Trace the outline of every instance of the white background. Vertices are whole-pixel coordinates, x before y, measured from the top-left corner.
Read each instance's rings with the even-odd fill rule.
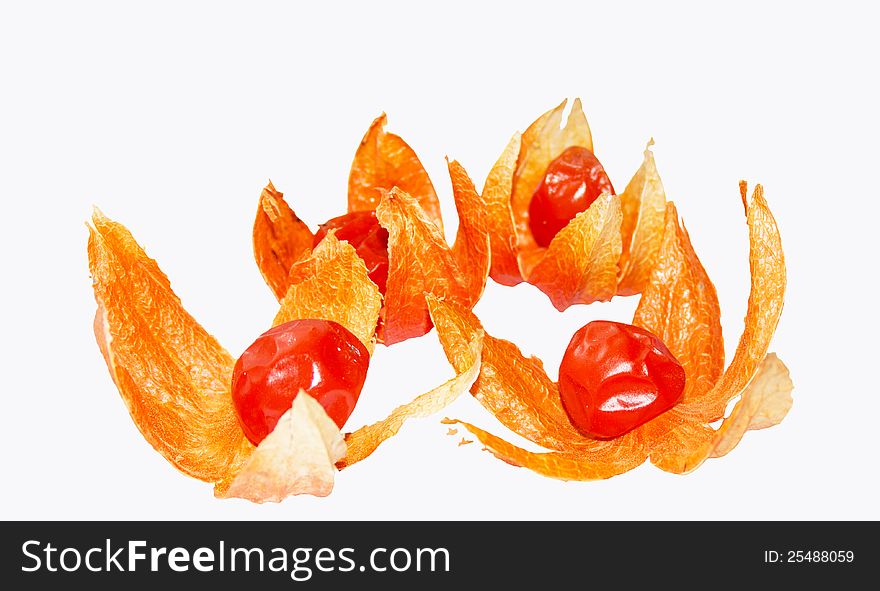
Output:
[[[877,461],[880,419],[876,266],[878,119],[876,16],[857,4],[799,3],[711,7],[700,4],[487,4],[443,2],[432,6],[384,4],[338,6],[145,4],[138,10],[111,3],[4,4],[0,12],[0,193],[2,200],[2,450],[0,519],[62,519],[879,519]],[[167,273],[189,311],[236,356],[269,325],[277,306],[251,258],[251,225],[259,192],[270,177],[303,219],[314,225],[344,211],[348,165],[371,119],[386,110],[391,126],[416,149],[439,191],[450,238],[457,224],[443,156],[460,159],[479,185],[511,135],[566,96],[582,96],[599,155],[619,191],[635,171],[650,136],[669,198],[676,202],[704,264],[718,287],[729,360],[741,331],[748,290],[747,237],[736,181],[762,182],[782,233],[790,273],[786,307],[772,347],[790,367],[796,386],[794,407],[780,427],[749,434],[733,453],[682,478],[647,465],[607,482],[562,483],[505,465],[473,445],[459,448],[436,418],[409,424],[367,461],[339,474],[330,498],[292,498],[277,506],[214,500],[210,486],[179,474],[141,438],[116,392],[91,333],[94,304],[87,264],[85,222],[94,203],[128,227]],[[636,298],[558,312],[530,285],[507,289],[491,283],[477,310],[489,331],[542,358],[553,376],[571,332],[592,318],[630,320]],[[366,423],[453,375],[433,334],[378,352],[350,428]],[[506,433],[467,395],[445,413]]]

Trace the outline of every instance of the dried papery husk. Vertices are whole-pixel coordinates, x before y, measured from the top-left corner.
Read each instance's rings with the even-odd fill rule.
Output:
[[[620,271],[617,291],[618,295],[631,295],[641,293],[648,280],[664,234],[666,203],[665,191],[657,169],[653,153],[650,149],[654,142],[652,138],[645,149],[643,162],[620,196],[622,215],[622,251],[619,264]]]
[[[539,261],[528,273],[529,281],[547,295],[558,310],[563,311],[573,304],[585,304],[597,301],[609,301],[615,293],[617,285],[618,263],[622,248],[620,231],[621,221],[620,199],[615,195],[603,194],[585,211],[580,213],[555,236]]]
[[[311,249],[314,237],[312,232],[296,215],[284,199],[283,195],[269,182],[260,195],[253,231],[253,249],[258,268],[277,299],[281,300],[289,287],[288,274],[291,266]]]
[[[235,360],[184,308],[171,288],[169,280],[123,225],[109,219],[96,209],[89,229],[88,252],[90,269],[98,308],[94,325],[96,338],[110,373],[134,422],[146,440],[173,465],[184,473],[204,481],[217,482],[242,463],[253,449],[240,427],[230,394],[230,381]]]
[[[274,320],[273,326],[297,319],[318,319],[334,321],[343,326],[360,339],[372,354],[375,342],[375,332],[383,299],[378,288],[369,278],[365,264],[351,245],[336,238],[335,231],[330,231],[309,256],[294,264],[290,269],[288,278],[289,286]]]
[[[336,465],[340,468],[346,468],[367,458],[386,440],[397,434],[406,421],[412,418],[422,418],[438,413],[471,387],[479,372],[483,335],[479,332],[468,344],[462,359],[462,369],[452,378],[440,386],[395,409],[387,418],[356,430],[346,435],[347,453]]]
[[[221,498],[242,498],[256,503],[279,502],[289,496],[306,494],[317,496],[327,496],[332,492],[336,470],[335,463],[345,455],[345,445],[342,433],[320,404],[301,389],[294,399],[291,408],[281,416],[276,426],[257,447],[238,472],[215,488],[215,495]]]
[[[454,160],[447,162],[459,221],[459,225],[452,249],[453,257],[457,264],[465,291],[464,303],[469,307],[473,307],[479,300],[485,288],[488,279],[490,264],[490,247],[487,229],[487,217],[485,209],[471,179],[461,164]]]
[[[389,345],[426,334],[432,326],[424,294],[431,294],[458,302],[468,303],[470,299],[468,282],[442,232],[430,219],[415,199],[397,187],[385,193],[376,211],[380,224],[389,231],[389,269],[386,290],[382,332],[380,336],[385,344]]]
[[[442,232],[443,228],[439,202],[434,188],[424,167],[411,147],[399,136],[386,132],[387,117],[384,113],[372,123],[357,149],[351,168],[348,183],[348,212],[376,210],[384,193],[396,187],[412,196],[418,203],[427,216]]]
[[[579,99],[575,99],[565,125],[561,126],[563,114],[568,99],[543,114],[530,125],[522,135],[521,147],[513,182],[511,205],[515,226],[517,230],[518,249],[520,253],[539,249],[530,231],[528,210],[532,196],[540,183],[550,163],[569,147],[578,146],[593,151],[592,135]]]

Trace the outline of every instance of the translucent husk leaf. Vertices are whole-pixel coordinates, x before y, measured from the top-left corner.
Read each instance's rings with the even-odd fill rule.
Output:
[[[756,374],[743,393],[740,400],[722,424],[713,440],[708,457],[722,457],[731,451],[739,442],[747,430],[754,430],[768,428],[778,424],[785,418],[793,403],[791,393],[794,387],[788,369],[775,353],[769,353],[760,365]]]
[[[229,391],[234,358],[188,314],[155,261],[149,258],[127,229],[95,210],[89,230],[88,255],[98,309],[95,320],[95,335],[111,375],[134,422],[147,441],[174,466],[186,474],[208,482],[216,482],[241,465],[253,448],[240,429]]]
[[[469,423],[458,421],[453,421],[463,426],[470,432],[496,457],[514,466],[526,468],[547,477],[563,480],[585,481],[607,479],[633,469],[645,462],[645,454],[636,453],[640,446],[637,437],[633,434],[627,434],[616,440],[614,444],[603,442],[595,447],[582,450],[543,452],[533,452],[524,449]]]
[[[616,292],[618,263],[621,253],[621,220],[620,197],[607,194],[601,196],[585,211],[580,213],[555,236],[539,261],[528,274],[529,281],[547,295],[558,310],[562,311],[574,304],[610,300]]]
[[[457,264],[466,291],[465,304],[470,308],[478,302],[487,284],[490,264],[490,248],[486,225],[487,217],[479,195],[465,169],[456,161],[450,161],[448,166],[459,222],[457,233],[452,249],[453,257]]]
[[[542,446],[556,450],[577,449],[598,445],[596,441],[586,439],[573,428],[560,402],[557,386],[547,375],[540,360],[534,357],[527,357],[511,342],[488,335],[484,337],[479,377],[470,390],[474,397],[504,425],[520,435]],[[429,308],[447,359],[457,371],[462,371],[468,359],[467,343],[484,330],[474,313],[454,303],[428,296]]]
[[[290,267],[312,247],[313,235],[307,226],[294,213],[284,199],[282,194],[270,182],[261,192],[253,229],[253,246],[256,262],[261,273],[278,300],[282,299],[289,285],[288,274]]]
[[[290,408],[279,420],[274,430],[260,443],[241,468],[228,482],[222,483],[215,488],[215,495],[221,498],[242,498],[256,503],[279,502],[288,496],[306,494],[318,496],[328,496],[333,489],[336,462],[345,455],[346,448],[341,432],[319,403],[301,389]]]
[[[299,261],[292,266],[289,273],[289,286],[272,325],[277,325],[296,319],[319,319],[337,322],[359,338],[372,354],[375,341],[375,333],[382,301],[378,288],[369,278],[365,264],[351,245],[336,238],[332,230],[315,248],[311,255]]]
[[[620,258],[624,248],[621,237],[622,213],[619,197],[600,197],[589,209],[576,217],[560,232],[546,249],[535,244],[528,222],[528,208],[533,194],[551,161],[569,147],[580,146],[592,150],[592,139],[580,100],[576,99],[565,125],[561,126],[566,101],[545,113],[529,126],[521,138],[514,136],[489,176],[482,197],[482,208],[486,213],[486,223],[491,245],[491,277],[503,285],[514,285],[525,280],[543,290],[558,309],[563,310],[574,304],[609,300],[617,291]],[[510,162],[518,146],[519,150],[515,169],[510,177]],[[641,244],[641,232],[634,244]]]
[[[523,132],[517,167],[513,180],[511,204],[517,234],[519,253],[525,253],[539,249],[530,231],[528,209],[531,198],[551,162],[569,147],[578,146],[593,150],[591,133],[579,99],[575,99],[564,128],[561,124],[563,113],[567,100],[542,115]]]
[[[513,286],[523,281],[523,273],[521,269],[517,250],[517,238],[511,202],[514,175],[521,144],[521,136],[517,133],[511,139],[502,154],[493,166],[486,180],[481,196],[481,204],[485,212],[488,233],[490,238],[491,264],[490,274],[493,280],[503,285]]]
[[[652,461],[663,470],[675,473],[687,473],[699,467],[706,459],[726,455],[740,442],[746,431],[771,427],[781,422],[791,407],[793,385],[787,368],[774,353],[766,356],[729,416],[725,418],[717,432],[706,425],[697,425],[704,430],[700,437],[691,437],[683,441],[674,450],[657,448],[652,452]]]
[[[751,285],[743,332],[731,363],[711,389],[704,396],[682,404],[682,411],[713,420],[721,417],[729,401],[740,393],[754,375],[758,366],[766,356],[783,308],[786,280],[785,258],[777,225],[764,197],[762,185],[756,185],[751,203],[747,204],[747,223],[749,228]],[[746,187],[742,183],[741,188],[744,204]]]
[[[622,213],[622,224],[621,228],[623,248],[619,265],[620,269],[619,284],[616,291],[621,295],[633,295],[641,292],[648,281],[664,233],[666,202],[665,191],[657,170],[653,154],[650,148],[653,143],[652,139],[645,149],[643,163],[620,196]]]
[[[384,130],[388,118],[383,114],[374,120],[357,149],[350,172],[348,184],[348,212],[376,210],[384,192],[396,187],[414,197],[426,214],[442,232],[442,221],[439,203],[435,190],[426,171],[412,148],[400,137]]]
[[[397,408],[385,419],[360,428],[346,436],[347,452],[345,457],[336,465],[340,468],[348,467],[368,457],[387,439],[397,434],[406,421],[411,418],[431,416],[450,404],[462,393],[468,390],[476,379],[479,371],[482,346],[482,333],[478,333],[467,345],[466,352],[461,358],[463,370],[457,371],[457,375],[438,387]]]
[[[432,327],[424,294],[429,293],[458,302],[466,303],[470,301],[468,286],[464,280],[465,276],[439,227],[434,224],[415,199],[397,187],[385,193],[376,211],[379,223],[389,231],[389,270],[386,290],[382,339],[385,344],[389,345],[426,334]]]
[[[633,319],[633,324],[645,328],[659,337],[685,369],[686,383],[683,402],[699,401],[713,386],[724,369],[724,349],[718,299],[715,288],[692,247],[687,231],[679,224],[677,210],[672,202],[666,205],[665,228],[652,270]],[[717,420],[721,415],[699,417],[708,422]]]

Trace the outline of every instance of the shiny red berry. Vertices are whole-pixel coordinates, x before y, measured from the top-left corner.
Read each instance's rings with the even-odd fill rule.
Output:
[[[582,433],[595,438],[615,438],[656,417],[678,403],[682,396],[685,384],[685,370],[660,339],[648,331],[632,325],[607,321],[592,321],[575,333],[565,352],[559,371],[559,388],[562,404],[572,423]]]
[[[602,165],[590,150],[577,146],[566,148],[563,153],[550,163],[542,180],[532,196],[529,208],[529,225],[537,244],[544,247],[548,246],[557,233],[564,227],[579,213],[587,210],[592,203],[603,193],[614,194],[614,189]]]
[[[264,333],[245,350],[234,367],[232,383],[232,398],[245,434],[255,444],[259,444],[275,427],[281,416],[291,408],[293,400],[301,389],[316,399],[341,429],[354,408],[366,378],[370,357],[365,345],[348,330],[335,322],[323,320],[295,320],[277,326]]]

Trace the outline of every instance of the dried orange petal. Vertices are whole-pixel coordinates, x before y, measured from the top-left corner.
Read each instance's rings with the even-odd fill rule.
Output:
[[[284,199],[282,194],[269,182],[260,195],[259,203],[253,229],[253,248],[256,261],[261,273],[278,300],[282,299],[289,285],[288,272],[291,266],[307,251],[312,247],[313,235],[307,226],[294,213]]]
[[[725,419],[712,442],[712,448],[709,453],[709,457],[720,457],[725,455],[737,445],[746,431],[766,428],[779,424],[789,411],[793,403],[791,393],[793,386],[788,369],[774,353],[770,353],[760,365],[756,374],[743,393],[740,401],[736,404],[729,417]]]
[[[753,379],[742,393],[742,397],[717,431],[705,425],[693,425],[693,429],[701,429],[699,436],[691,435],[681,441],[677,448],[673,449],[657,446],[652,452],[652,460],[659,467],[672,473],[686,473],[695,469],[710,457],[722,457],[737,445],[747,430],[766,428],[778,424],[786,415],[792,404],[791,392],[793,387],[787,367],[772,352],[761,363]]]
[[[500,284],[511,286],[524,281],[517,251],[517,239],[511,202],[514,172],[521,145],[521,135],[515,134],[506,147],[502,154],[493,166],[488,175],[481,195],[481,204],[485,212],[491,248],[491,278]]]
[[[466,422],[455,421],[463,426],[476,436],[486,449],[502,460],[514,466],[524,467],[544,476],[562,480],[589,481],[609,478],[633,469],[644,463],[646,456],[641,450],[638,438],[633,432],[611,441],[603,441],[588,449],[572,451],[532,452],[521,448],[505,440]]]
[[[346,436],[347,452],[345,457],[336,465],[340,468],[348,467],[368,457],[386,440],[395,435],[409,418],[429,416],[438,412],[450,404],[462,393],[468,390],[476,380],[480,367],[480,357],[482,346],[482,333],[478,333],[467,346],[466,354],[462,358],[464,368],[454,377],[438,387],[393,410],[387,418],[354,431]]]
[[[593,150],[591,133],[579,99],[575,99],[565,126],[561,126],[563,113],[567,100],[542,115],[526,129],[522,136],[522,142],[516,171],[514,176],[511,203],[517,233],[520,252],[539,248],[534,239],[529,228],[528,208],[533,194],[544,175],[550,163],[569,147],[578,146]]]
[[[766,357],[772,337],[776,329],[783,306],[786,283],[786,270],[783,250],[777,225],[764,197],[762,185],[756,185],[751,203],[747,205],[747,221],[749,229],[751,287],[745,321],[745,326],[732,361],[711,390],[701,397],[682,404],[683,410],[699,416],[720,418],[730,400],[741,392],[755,374],[759,363]],[[743,183],[741,188],[744,204],[746,200],[746,189]]]
[[[345,455],[345,445],[341,432],[319,403],[301,389],[289,410],[281,416],[274,430],[263,440],[237,473],[227,481],[215,487],[215,495],[221,498],[242,498],[256,503],[278,502],[291,495],[307,494],[326,497],[332,491],[335,472],[335,462]]]
[[[414,198],[397,188],[385,193],[376,211],[379,223],[389,231],[389,269],[386,291],[382,340],[387,345],[426,334],[432,327],[424,294],[429,293],[459,302],[467,302],[469,298],[467,286],[461,281],[463,274],[440,229],[430,219]]]
[[[208,482],[217,482],[242,463],[253,448],[240,429],[230,394],[230,384],[234,358],[186,312],[167,279],[154,260],[150,259],[125,227],[95,210],[89,230],[88,253],[98,311],[95,320],[95,334],[111,375],[135,423],[147,441],[172,464],[184,473]]]
[[[381,296],[377,286],[369,279],[365,264],[351,245],[336,238],[335,232],[331,230],[308,257],[295,263],[289,270],[289,286],[273,323],[277,325],[296,319],[318,319],[334,321],[346,328],[363,342],[369,351],[373,351],[377,323],[381,306]]]
[[[615,195],[604,194],[597,198],[587,210],[580,213],[555,236],[537,264],[529,271],[524,263],[529,281],[547,295],[558,310],[562,311],[574,304],[610,300],[616,292],[618,264],[622,249],[620,228],[621,224],[620,198]]]
[[[617,292],[621,295],[633,295],[641,292],[647,282],[664,233],[665,205],[666,201],[664,188],[658,173],[653,154],[650,148],[653,143],[652,139],[646,147],[642,164],[620,196],[623,219],[621,230],[623,241],[623,249],[620,261],[620,277]]]
[[[435,190],[426,171],[412,148],[399,136],[385,132],[387,118],[384,113],[374,120],[357,149],[350,172],[348,184],[348,212],[376,209],[384,192],[396,186],[415,198],[430,219],[442,230],[442,221],[439,203]]]
[[[658,336],[683,366],[687,378],[683,399],[685,403],[700,400],[714,385],[724,368],[724,350],[718,300],[715,288],[693,249],[687,231],[679,225],[677,210],[672,202],[666,205],[665,226],[659,251],[633,319],[633,324],[645,328]],[[699,416],[706,422],[717,420],[721,415],[714,416],[714,410],[711,416]]]
[[[450,161],[448,165],[459,222],[456,238],[452,248],[453,257],[457,262],[466,292],[465,302],[468,307],[475,305],[483,293],[488,277],[490,262],[489,240],[487,232],[486,212],[472,181],[463,167],[456,161]]]
[[[545,447],[560,450],[588,443],[572,426],[562,406],[556,385],[547,375],[540,360],[534,357],[525,357],[513,343],[485,334],[479,378],[470,390],[476,399],[504,425],[520,435]],[[467,344],[483,330],[478,318],[470,311],[456,304],[430,296],[426,299],[444,351],[451,365],[460,373],[466,366],[468,358]]]

